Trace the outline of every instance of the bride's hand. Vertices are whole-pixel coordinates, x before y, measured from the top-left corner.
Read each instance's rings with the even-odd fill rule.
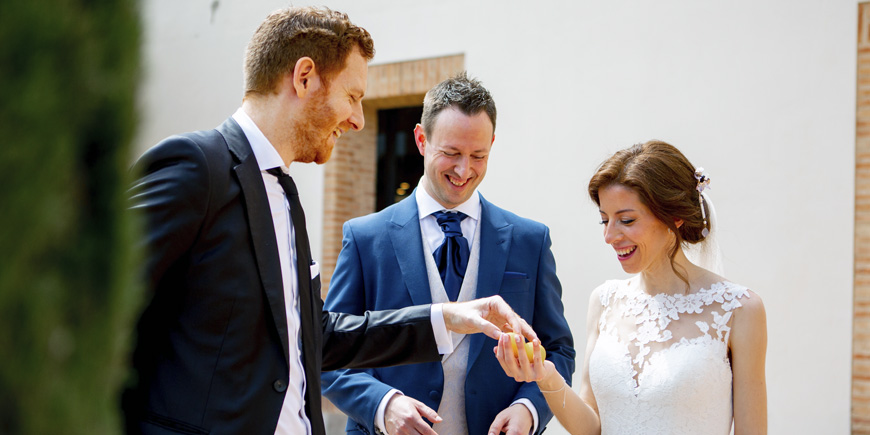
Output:
[[[499,340],[498,344],[494,349],[495,354],[501,366],[507,375],[513,378],[518,382],[539,382],[539,386],[543,389],[547,389],[543,384],[548,381],[556,381],[561,380],[561,376],[557,372],[553,363],[547,360],[542,361],[541,356],[540,341],[536,339],[532,342],[534,359],[531,363],[526,356],[523,339],[519,336],[515,336],[516,342],[516,348],[520,349],[519,354],[519,358],[514,356],[511,343],[510,344],[511,337],[504,333]]]

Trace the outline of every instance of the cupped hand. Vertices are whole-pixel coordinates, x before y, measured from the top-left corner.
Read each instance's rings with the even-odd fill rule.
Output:
[[[393,435],[404,435],[409,434],[438,435],[423,419],[424,417],[431,422],[436,423],[442,421],[436,412],[421,402],[410,397],[400,394],[395,394],[390,399],[385,410],[385,428],[388,434]]]
[[[520,357],[514,356],[510,341],[511,337],[506,334],[500,338],[497,346],[493,349],[497,359],[507,375],[513,378],[518,382],[538,382],[541,389],[548,389],[550,383],[558,386],[562,376],[557,372],[553,363],[548,360],[541,360],[540,341],[536,339],[532,340],[533,348],[533,361],[530,362],[525,353],[520,353]],[[516,336],[515,343],[518,349],[522,349],[524,345],[522,337]]]

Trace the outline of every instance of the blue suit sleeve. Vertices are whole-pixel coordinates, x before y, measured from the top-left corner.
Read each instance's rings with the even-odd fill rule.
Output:
[[[323,372],[321,377],[322,383],[322,394],[351,418],[368,429],[371,434],[375,433],[374,420],[379,403],[392,387],[376,379],[370,370],[344,369],[331,372]],[[327,311],[355,314],[362,314],[366,311],[364,273],[359,252],[349,223],[344,223],[342,247],[340,252],[324,306]]]

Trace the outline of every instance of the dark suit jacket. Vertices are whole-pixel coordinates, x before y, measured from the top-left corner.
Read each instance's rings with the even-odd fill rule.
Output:
[[[532,325],[560,374],[570,381],[575,368],[573,338],[563,313],[560,284],[556,274],[548,228],[542,224],[521,217],[495,206],[481,197],[480,240],[480,257],[476,298],[498,294],[522,317]],[[359,314],[368,310],[391,309],[432,302],[416,201],[413,194],[408,198],[378,213],[351,220],[344,225],[343,245],[330,286],[325,306],[331,311]],[[443,391],[443,370],[439,361],[419,364],[370,370],[343,370],[322,374],[324,395],[351,417],[346,428],[352,433],[374,433],[374,418],[380,399],[393,387],[437,410]],[[465,389],[468,434],[485,434],[497,414],[518,398],[527,398],[535,405],[539,419],[538,432],[542,431],[553,415],[535,383],[518,383],[506,376],[492,352],[497,342],[481,334],[464,338],[470,340]]]
[[[146,152],[135,167],[141,177],[131,189],[132,206],[144,215],[145,230],[147,305],[137,327],[137,341],[133,359],[136,378],[123,397],[128,432],[153,434],[174,433],[221,433],[272,434],[275,429],[288,383],[288,339],[282,278],[274,229],[262,177],[252,150],[239,125],[231,117],[216,129],[170,137]],[[404,311],[348,316],[323,312],[319,276],[306,285],[300,287],[301,340],[306,383],[305,408],[315,434],[324,434],[320,405],[320,368],[367,367],[439,359],[426,306]],[[299,275],[308,279],[308,270]]]

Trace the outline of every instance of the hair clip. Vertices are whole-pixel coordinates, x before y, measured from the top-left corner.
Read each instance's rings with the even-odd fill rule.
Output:
[[[709,235],[709,231],[707,228],[706,212],[703,203],[703,194],[704,190],[709,189],[711,180],[704,172],[703,167],[698,167],[695,172],[694,175],[697,181],[696,189],[699,193],[699,204],[701,209],[704,227],[702,230],[702,235],[705,239]]]
[[[696,191],[702,192],[706,189],[710,188],[710,178],[706,176],[704,172],[704,168],[700,167],[696,169],[694,176],[697,181]]]

